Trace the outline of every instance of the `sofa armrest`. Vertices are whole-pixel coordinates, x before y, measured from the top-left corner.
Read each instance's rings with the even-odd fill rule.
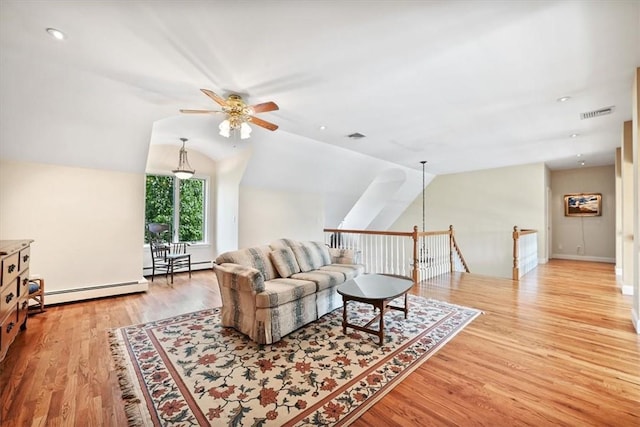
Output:
[[[359,256],[360,252],[349,249],[329,248],[329,253],[333,264],[357,264],[359,260]]]
[[[219,286],[231,288],[241,292],[259,293],[265,291],[264,278],[260,271],[254,268],[231,263],[225,263],[223,264],[214,264],[214,270],[218,280]]]

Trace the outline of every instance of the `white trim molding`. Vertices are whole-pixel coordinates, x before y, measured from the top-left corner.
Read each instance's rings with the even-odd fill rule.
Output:
[[[561,259],[581,261],[598,262],[608,263],[615,264],[615,258],[602,257],[586,256],[577,255],[563,254],[552,254],[552,258],[557,259]]]
[[[621,291],[623,295],[627,295],[631,296],[634,295],[634,290],[632,285],[624,285],[624,283],[621,287]]]
[[[639,336],[640,334],[640,317],[636,311],[632,309],[632,321],[636,331]]]

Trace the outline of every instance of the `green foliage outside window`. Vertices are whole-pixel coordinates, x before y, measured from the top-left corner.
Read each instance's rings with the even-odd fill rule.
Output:
[[[180,199],[179,216],[180,220],[179,229],[179,241],[203,241],[204,217],[204,181],[197,179],[190,179],[188,180],[180,180]]]
[[[156,175],[146,175],[145,223],[161,223],[170,224],[172,230],[178,229],[178,241],[196,242],[204,241],[204,205],[205,181],[201,179],[180,180],[172,176]],[[176,217],[174,198],[176,194],[179,199],[178,208],[178,214]],[[145,232],[145,243],[148,243],[147,237]]]

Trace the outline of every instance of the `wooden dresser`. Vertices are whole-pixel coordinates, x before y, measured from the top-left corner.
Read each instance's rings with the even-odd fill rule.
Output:
[[[19,331],[26,328],[28,308],[29,269],[30,257],[30,245],[34,240],[0,240],[0,263],[1,267],[0,274],[0,362],[6,355],[9,347],[16,337]]]

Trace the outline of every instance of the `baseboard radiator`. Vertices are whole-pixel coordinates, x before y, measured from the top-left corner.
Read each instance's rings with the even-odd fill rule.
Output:
[[[48,305],[72,302],[98,298],[120,295],[139,292],[144,292],[148,290],[148,282],[144,277],[141,280],[135,281],[74,288],[59,290],[45,291],[45,304]]]

